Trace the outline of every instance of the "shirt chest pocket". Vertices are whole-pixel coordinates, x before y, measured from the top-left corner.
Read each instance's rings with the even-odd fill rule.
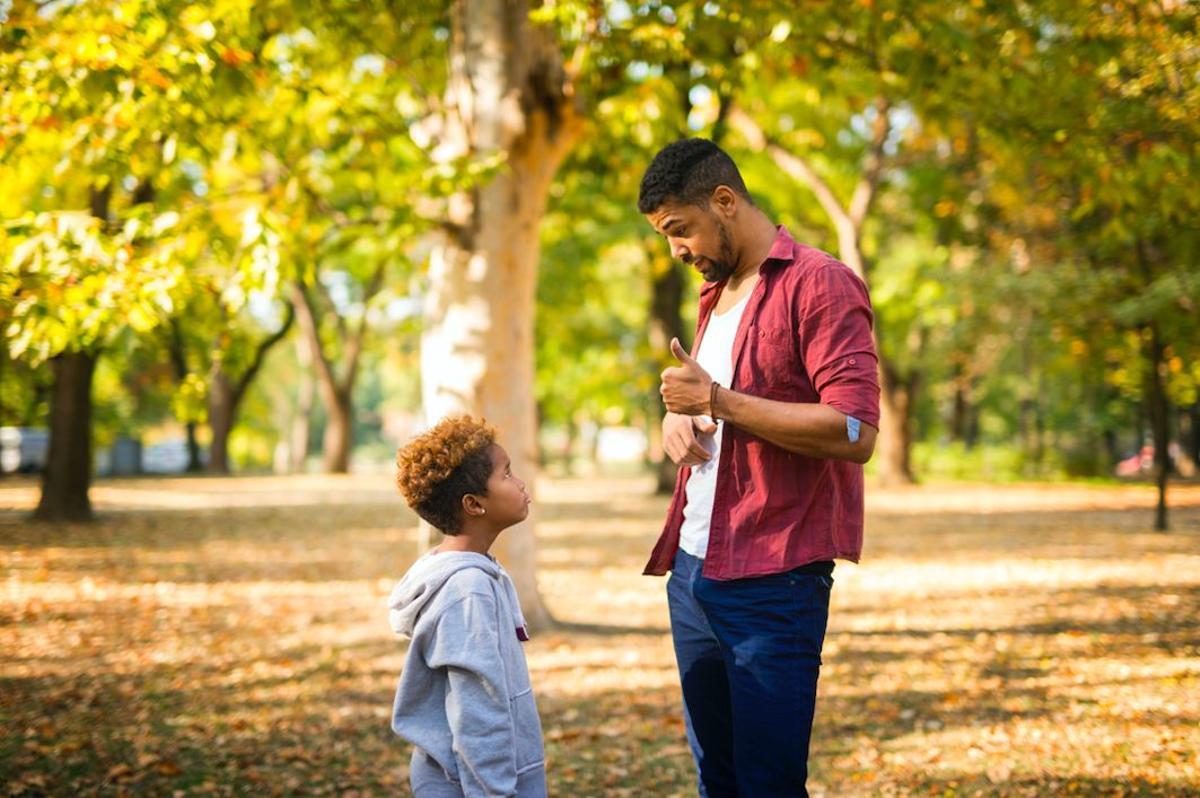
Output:
[[[803,378],[803,367],[798,358],[795,335],[791,329],[783,326],[764,324],[754,324],[749,328],[745,349],[745,360],[740,365],[739,375],[748,393],[776,398],[792,398],[798,386],[805,382]]]

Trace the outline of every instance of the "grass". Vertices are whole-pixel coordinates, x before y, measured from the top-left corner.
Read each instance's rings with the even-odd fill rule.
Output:
[[[12,795],[407,795],[407,750],[388,730],[392,694],[405,652],[387,628],[384,597],[415,555],[415,521],[380,477],[283,477],[111,480],[95,487],[99,523],[53,527],[26,521],[37,487],[26,481],[0,482],[0,730],[0,790]],[[867,547],[862,566],[838,565],[811,761],[813,795],[1179,796],[1200,794],[1200,486],[1173,488],[1173,532],[1148,532],[1154,490],[1145,486],[957,485],[869,491]],[[536,635],[527,650],[545,728],[551,791],[555,796],[694,796],[692,768],[684,741],[662,580],[639,576],[666,509],[645,479],[545,480],[538,490],[540,586],[560,628]]]

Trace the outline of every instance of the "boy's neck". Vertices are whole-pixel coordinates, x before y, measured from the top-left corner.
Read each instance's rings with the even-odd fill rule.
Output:
[[[472,526],[464,528],[462,532],[456,535],[444,535],[443,540],[435,549],[439,552],[457,551],[462,552],[470,552],[487,555],[498,534],[490,530]]]

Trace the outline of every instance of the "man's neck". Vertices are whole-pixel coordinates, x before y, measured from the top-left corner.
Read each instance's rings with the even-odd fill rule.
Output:
[[[743,245],[737,267],[729,279],[728,286],[734,290],[749,277],[756,275],[759,268],[770,253],[778,232],[775,225],[759,209],[751,209],[747,224],[746,243]]]

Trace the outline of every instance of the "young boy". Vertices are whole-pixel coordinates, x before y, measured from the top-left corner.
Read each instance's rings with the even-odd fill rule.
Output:
[[[412,743],[411,783],[415,798],[546,797],[545,769],[541,727],[521,642],[528,639],[513,582],[488,551],[500,532],[526,518],[530,501],[524,482],[513,475],[508,455],[495,441],[495,429],[465,415],[444,420],[399,451],[397,483],[410,508],[445,535],[440,544],[418,560],[392,592],[389,602],[391,624],[396,633],[412,639],[395,698],[392,727],[396,734]]]

